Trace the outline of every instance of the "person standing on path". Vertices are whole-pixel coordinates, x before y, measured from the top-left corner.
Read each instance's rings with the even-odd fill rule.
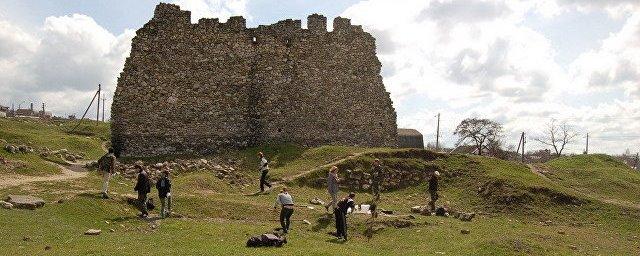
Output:
[[[100,172],[102,172],[103,181],[102,188],[102,198],[107,199],[109,198],[108,193],[108,189],[109,183],[111,176],[115,173],[116,158],[113,148],[109,148],[108,153],[102,156],[98,161],[98,168]]]
[[[160,217],[163,218],[171,214],[171,203],[172,199],[171,194],[171,181],[169,177],[169,171],[164,169],[162,176],[159,181],[155,184],[158,191],[158,195],[161,202]]]
[[[293,213],[294,209],[294,203],[292,197],[288,192],[288,188],[283,187],[280,194],[278,194],[274,207],[276,211],[278,204],[282,206],[280,213],[280,223],[283,231],[286,235],[288,233],[290,225],[290,218]]]
[[[258,156],[260,158],[259,171],[261,172],[260,183],[260,191],[263,192],[265,191],[264,187],[266,186],[271,189],[272,185],[267,181],[267,177],[269,170],[268,160],[266,158],[263,153],[264,152],[260,152],[259,151]]]
[[[438,178],[441,174],[437,171],[434,171],[430,176],[429,182],[429,186],[428,188],[430,196],[431,201],[430,199],[429,205],[431,212],[435,212],[435,204],[439,197],[438,193]]]
[[[347,240],[347,222],[346,217],[349,207],[353,212],[355,208],[355,203],[354,199],[355,197],[355,193],[351,192],[348,197],[346,197],[339,202],[338,201],[337,207],[334,211],[335,218],[336,224],[336,235],[338,239],[342,239]]]
[[[147,173],[141,165],[135,165],[136,169],[138,169],[138,173],[137,182],[133,190],[138,192],[138,200],[139,208],[141,212],[140,217],[144,218],[148,218],[148,211],[147,209],[148,195],[146,194],[150,193],[151,187],[150,181]]]
[[[371,185],[373,198],[375,204],[380,198],[380,187],[382,171],[382,166],[380,161],[381,160],[376,158],[374,161],[371,173]]]
[[[331,206],[335,212],[336,206],[337,208],[336,204],[338,201],[338,195],[339,189],[338,185],[339,179],[337,175],[338,170],[338,166],[332,166],[329,171],[327,179],[328,191],[330,195],[331,199],[331,201],[324,205],[327,212],[330,206]]]

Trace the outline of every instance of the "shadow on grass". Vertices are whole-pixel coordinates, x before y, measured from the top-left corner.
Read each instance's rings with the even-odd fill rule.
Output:
[[[344,240],[337,238],[332,238],[325,241],[327,242],[337,244],[342,244],[346,243],[346,240]]]
[[[312,231],[316,232],[326,228],[332,223],[332,215],[323,215],[317,219],[317,224],[312,227]]]
[[[81,193],[76,196],[87,198],[93,199],[108,200],[102,198],[102,193],[96,193],[84,192],[86,193]]]
[[[142,218],[136,215],[137,216],[121,216],[113,218],[107,218],[104,220],[110,221],[114,223],[124,222],[128,222],[133,220],[137,220],[149,222],[153,222],[159,220],[160,220],[164,219],[159,216],[155,216],[146,218]]]

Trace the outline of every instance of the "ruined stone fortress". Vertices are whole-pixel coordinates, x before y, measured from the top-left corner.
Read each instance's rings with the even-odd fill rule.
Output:
[[[396,113],[380,76],[381,64],[376,56],[375,39],[360,26],[351,25],[349,19],[337,17],[333,21],[333,31],[327,32],[327,18],[317,14],[309,15],[306,29],[302,29],[300,20],[283,20],[271,25],[247,28],[244,17],[231,17],[225,24],[216,19],[201,19],[195,24],[190,23],[190,12],[180,10],[179,6],[161,3],[156,7],[153,18],[138,31],[132,42],[131,52],[119,77],[112,107],[112,140],[114,149],[122,156],[149,156],[179,154],[203,154],[267,143],[289,142],[310,146],[324,145],[393,146],[397,144]]]

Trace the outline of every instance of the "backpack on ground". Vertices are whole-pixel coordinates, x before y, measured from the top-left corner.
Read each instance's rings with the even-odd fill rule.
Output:
[[[155,205],[153,201],[153,198],[149,198],[147,201],[146,205],[148,210],[153,210],[155,209]]]
[[[269,234],[271,233],[267,234],[263,234],[258,236],[254,236],[249,238],[246,244],[247,247],[273,247],[271,246],[280,247],[288,242],[287,241],[286,238],[275,234]]]

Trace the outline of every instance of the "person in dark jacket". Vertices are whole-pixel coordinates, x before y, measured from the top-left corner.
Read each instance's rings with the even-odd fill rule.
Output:
[[[382,167],[381,163],[379,159],[375,159],[373,165],[373,167],[371,173],[371,185],[374,202],[375,202],[379,201],[380,197],[380,191],[379,187],[381,182],[382,168]]]
[[[334,211],[335,218],[336,224],[336,236],[341,239],[347,240],[347,225],[346,216],[350,207],[353,213],[355,206],[354,198],[356,193],[351,192],[348,197],[346,197],[337,203],[337,207]]]
[[[172,199],[171,194],[171,181],[169,177],[169,170],[164,170],[161,177],[156,184],[156,188],[158,191],[158,195],[161,202],[160,217],[163,218],[171,214],[171,203]]]
[[[144,218],[148,218],[148,213],[147,206],[148,198],[147,194],[150,193],[151,187],[150,181],[147,173],[142,166],[136,164],[135,168],[138,169],[138,173],[137,182],[133,190],[138,192],[138,200],[139,208],[141,212],[140,217]]]
[[[440,174],[437,170],[430,175],[429,184],[429,186],[428,191],[429,189],[430,199],[431,199],[429,203],[430,210],[433,212],[435,211],[435,204],[439,197],[438,193],[438,178]]]

